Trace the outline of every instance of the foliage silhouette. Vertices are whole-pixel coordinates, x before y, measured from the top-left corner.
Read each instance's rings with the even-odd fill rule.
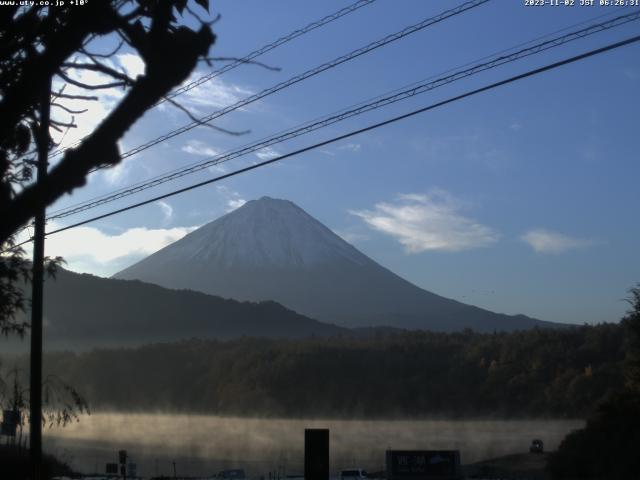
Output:
[[[4,252],[0,257],[0,333],[25,335],[29,324],[12,320],[15,313],[25,310],[26,303],[17,282],[28,280],[30,266],[21,260],[25,252],[15,247],[15,234],[40,210],[64,195],[83,185],[89,172],[97,167],[112,166],[120,162],[118,140],[145,112],[186,79],[200,61],[209,61],[208,52],[215,39],[211,26],[196,13],[196,5],[208,11],[208,0],[145,0],[112,0],[87,3],[69,8],[43,6],[38,2],[2,6],[0,10],[0,161],[0,250]],[[76,119],[87,110],[69,106],[70,101],[92,102],[97,100],[96,91],[121,87],[126,93],[106,117],[82,142],[67,150],[50,170],[45,180],[36,183],[31,180],[37,149],[33,147],[40,138],[49,150],[54,144],[48,129],[62,131],[77,127]],[[123,47],[138,54],[145,64],[145,73],[134,79],[115,68],[112,60]],[[47,129],[39,115],[41,102],[46,98],[50,82],[58,86],[48,98],[53,115]],[[120,39],[116,49],[104,52],[94,51],[94,40],[112,35]],[[110,80],[100,83],[88,83],[79,79],[78,73],[95,72]],[[186,16],[196,20],[197,29],[188,28]],[[181,104],[169,102],[184,111]],[[45,130],[47,138],[37,135]],[[52,270],[59,260],[49,264]],[[77,92],[69,93],[72,86]]]
[[[640,470],[640,458],[637,451],[640,440],[640,284],[630,290],[629,304],[632,306],[620,323],[626,334],[626,357],[623,364],[624,368],[625,385],[609,399],[600,404],[595,413],[589,417],[585,428],[572,433],[565,438],[559,447],[558,451],[551,456],[548,467],[553,478],[566,480],[583,479],[619,480],[637,477]]]
[[[619,325],[605,324],[562,329],[536,329],[511,333],[481,334],[470,331],[456,333],[412,332],[393,334],[371,334],[364,338],[355,333],[331,338],[283,339],[247,338],[228,341],[198,340],[150,345],[131,349],[99,349],[82,353],[64,352],[47,354],[46,361],[49,370],[82,389],[97,410],[180,411],[232,415],[258,415],[296,417],[359,417],[368,418],[453,416],[458,417],[557,417],[583,418],[625,383],[621,368],[624,361],[624,329]]]

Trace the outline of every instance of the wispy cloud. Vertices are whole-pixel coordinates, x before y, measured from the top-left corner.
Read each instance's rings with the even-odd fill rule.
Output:
[[[218,185],[216,188],[218,193],[223,197],[226,203],[226,207],[225,212],[228,213],[242,206],[246,203],[246,199],[242,198],[241,193],[234,191],[223,185]]]
[[[592,240],[574,237],[544,229],[532,229],[521,236],[521,240],[528,244],[535,252],[546,254],[559,254],[570,250],[592,246],[596,243]]]
[[[334,157],[335,156],[346,152],[357,153],[361,151],[362,146],[358,143],[348,143],[333,148],[323,149],[318,150],[318,152],[328,156]]]
[[[227,204],[228,206],[228,210],[226,211],[232,211],[243,206],[246,202],[246,200],[241,198],[235,198],[237,199],[232,199],[228,200]]]
[[[100,172],[101,178],[110,186],[117,186],[124,183],[128,177],[129,173],[129,163],[126,158],[118,164],[114,166],[105,169]]]
[[[189,154],[206,157],[217,157],[221,152],[204,142],[196,140],[190,140],[180,149]],[[226,173],[228,170],[223,164],[214,164],[208,167],[208,170],[213,173]]]
[[[166,225],[167,224],[172,220],[173,216],[174,209],[171,205],[164,201],[161,200],[157,202],[157,204],[161,209],[164,217],[163,223]]]
[[[204,156],[211,157],[219,155],[220,152],[204,142],[196,140],[190,140],[180,149],[187,153],[200,156]]]
[[[349,144],[342,145],[336,148],[339,150],[343,150],[353,152],[359,152],[361,149],[361,144],[357,143],[347,143]]]
[[[399,194],[397,200],[391,203],[383,202],[377,203],[372,210],[351,211],[351,213],[363,219],[371,228],[396,238],[405,248],[408,253],[416,253],[432,250],[450,251],[452,252],[489,246],[498,240],[499,235],[491,228],[463,215],[461,211],[467,206],[445,191],[437,188],[426,194]]]
[[[328,156],[334,157],[336,154],[330,150],[322,149],[320,150],[318,150],[318,152],[324,154]]]
[[[256,151],[255,155],[261,160],[268,160],[281,156],[281,153],[279,152],[275,149],[271,147],[266,147],[257,151]]]
[[[188,91],[181,96],[183,104],[188,107],[202,113],[212,109],[217,109],[226,107],[236,103],[242,99],[253,94],[253,91],[240,85],[224,81],[219,78],[215,78]],[[184,84],[188,84],[197,78],[204,76],[207,73],[203,71],[195,71]]]

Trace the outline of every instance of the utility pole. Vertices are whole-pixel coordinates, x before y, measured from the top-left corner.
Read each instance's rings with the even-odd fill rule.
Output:
[[[31,328],[30,387],[30,455],[33,480],[41,480],[42,472],[42,358],[43,344],[42,340],[43,320],[43,288],[45,225],[45,213],[46,207],[43,205],[36,214],[34,225],[35,229],[34,236],[32,281]],[[48,168],[50,110],[51,79],[43,93],[41,100],[36,140],[38,157],[37,162],[37,183],[44,182]]]

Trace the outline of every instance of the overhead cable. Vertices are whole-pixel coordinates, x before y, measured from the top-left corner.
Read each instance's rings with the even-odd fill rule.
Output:
[[[48,232],[47,235],[52,235],[121,213],[207,185],[301,154],[384,126],[388,125],[469,97],[518,81],[600,54],[640,41],[640,35],[624,40],[538,68],[508,78],[467,92],[430,105],[335,137],[308,146],[274,158],[239,169],[229,173],[148,199],[143,201]],[[13,247],[18,247],[29,241],[25,241]]]
[[[51,213],[48,219],[52,220],[67,217],[120,199],[177,179],[182,177],[220,164],[317,130],[339,122],[398,102],[465,78],[565,44],[572,41],[640,19],[639,11],[586,27],[514,52],[495,57],[491,59],[454,72],[434,80],[413,84],[401,90],[396,90],[390,95],[377,97],[372,101],[358,105],[353,108],[290,129],[276,135],[209,158],[203,161],[173,171],[103,196]]]

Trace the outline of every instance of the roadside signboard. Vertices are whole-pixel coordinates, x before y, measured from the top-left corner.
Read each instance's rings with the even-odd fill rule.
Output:
[[[113,475],[117,475],[118,473],[118,464],[116,463],[107,463],[105,467],[105,473],[108,474]]]
[[[387,480],[452,480],[461,478],[460,455],[458,450],[388,450],[386,453],[386,460]]]

